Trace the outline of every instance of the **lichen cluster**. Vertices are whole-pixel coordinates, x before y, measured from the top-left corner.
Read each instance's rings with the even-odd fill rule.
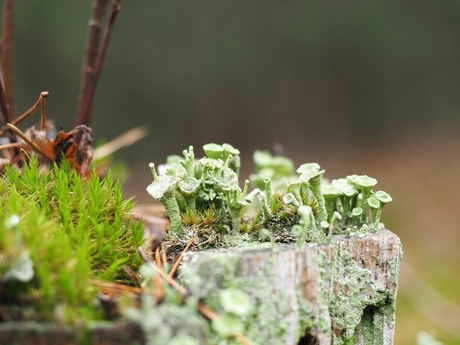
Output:
[[[251,297],[252,309],[244,319],[244,336],[258,344],[297,344],[301,338],[310,340],[309,344],[317,344],[313,339],[321,339],[321,343],[341,344],[387,344],[389,340],[383,341],[383,334],[390,334],[389,330],[394,329],[395,302],[398,270],[401,258],[399,243],[391,233],[385,230],[369,239],[347,239],[343,237],[334,237],[328,246],[312,244],[303,249],[286,246],[255,251],[248,249],[238,249],[230,252],[210,251],[188,254],[181,270],[180,279],[194,292],[195,296],[220,313],[225,311],[219,301],[219,291],[236,288]],[[360,258],[370,251],[374,252],[374,263],[378,268],[364,267]],[[386,278],[384,287],[381,279],[384,274]]]
[[[295,172],[293,162],[285,157],[271,155],[267,152],[256,151],[254,155],[256,169],[241,189],[239,178],[240,163],[239,150],[228,144],[208,144],[203,147],[206,156],[196,160],[193,147],[183,151],[183,156],[168,156],[167,163],[158,167],[158,171],[152,162],[150,166],[155,180],[146,188],[150,195],[164,204],[171,222],[171,227],[164,242],[170,246],[184,246],[191,238],[195,239],[194,249],[202,249],[232,244],[242,234],[248,234],[248,241],[296,242],[301,246],[308,242],[327,242],[333,234],[344,234],[350,236],[359,236],[382,227],[380,219],[383,206],[391,201],[391,197],[383,191],[372,191],[378,180],[364,175],[353,175],[330,181],[323,179],[324,172],[317,163],[302,164]],[[248,192],[249,182],[256,188]]]

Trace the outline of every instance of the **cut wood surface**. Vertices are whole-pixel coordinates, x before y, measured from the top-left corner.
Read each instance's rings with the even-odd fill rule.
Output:
[[[393,344],[395,324],[395,305],[397,289],[397,278],[402,252],[400,239],[388,230],[383,230],[376,233],[357,238],[334,237],[329,244],[310,244],[302,249],[295,246],[272,248],[247,249],[186,253],[181,269],[181,277],[192,292],[217,311],[221,310],[216,294],[221,289],[236,288],[248,293],[251,297],[254,308],[253,317],[246,324],[245,336],[259,344],[389,344]]]

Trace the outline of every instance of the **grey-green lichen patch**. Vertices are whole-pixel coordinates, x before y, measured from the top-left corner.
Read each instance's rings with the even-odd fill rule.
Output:
[[[352,175],[329,182],[323,180],[324,172],[317,163],[302,164],[295,172],[289,160],[276,158],[266,153],[255,153],[256,173],[250,178],[256,188],[248,193],[248,180],[241,189],[238,179],[240,164],[239,151],[227,144],[209,144],[204,146],[206,157],[196,160],[192,146],[183,152],[183,157],[169,157],[167,165],[152,170],[155,179],[148,189],[149,193],[174,211],[170,216],[172,225],[163,243],[169,254],[181,251],[193,238],[192,251],[231,247],[246,248],[238,250],[189,254],[182,264],[180,279],[196,298],[202,300],[221,316],[212,324],[211,343],[223,337],[230,343],[235,340],[230,336],[237,331],[254,341],[269,344],[296,344],[301,338],[317,340],[319,344],[367,344],[369,339],[380,340],[392,337],[394,326],[394,305],[400,256],[397,236],[389,236],[380,220],[382,207],[392,199],[387,193],[372,190],[377,181],[365,175]],[[249,298],[251,305],[250,312],[240,314],[228,310],[221,298],[223,291],[238,291]],[[271,242],[268,249],[245,249],[261,242]],[[278,243],[294,243],[298,246],[280,247]],[[169,184],[165,187],[161,183],[164,179]]]
[[[340,244],[331,265],[331,270],[326,274],[330,274],[329,280],[331,280],[329,309],[333,327],[337,330],[334,336],[334,343],[340,344],[345,343],[342,339],[348,339],[352,337],[357,326],[361,321],[366,301],[366,294],[371,283],[371,277],[372,273],[368,270],[359,267],[354,260],[353,256],[345,250],[343,244]]]
[[[163,303],[157,306],[152,295],[143,294],[142,297],[142,309],[132,308],[123,311],[126,318],[141,325],[146,341],[146,345],[169,344],[174,341],[178,342],[177,336],[179,335],[183,338],[192,338],[200,344],[209,344],[210,335],[209,326],[207,320],[197,312],[195,304],[189,302],[183,305],[171,303]]]
[[[227,312],[220,301],[221,292],[230,289],[241,291],[248,295],[252,304],[251,312],[241,318],[244,325],[243,335],[262,344],[297,344],[298,340],[307,335],[318,340],[320,344],[390,344],[394,332],[395,292],[394,284],[397,279],[397,269],[400,258],[400,252],[392,249],[400,248],[398,238],[387,231],[383,231],[360,239],[347,239],[343,237],[334,237],[328,245],[309,245],[301,250],[293,246],[273,248],[235,250],[228,252],[212,252],[188,253],[182,265],[180,276],[182,283],[190,288],[193,294],[219,313]],[[371,250],[375,258],[373,263],[364,265],[360,260],[372,260],[365,257],[362,251]],[[382,273],[388,279],[385,285],[380,281]],[[390,264],[384,260],[395,262]]]
[[[219,291],[227,289],[236,289],[244,292],[249,296],[252,304],[251,312],[242,318],[244,322],[244,329],[243,334],[249,339],[255,340],[260,344],[285,344],[289,328],[293,324],[289,319],[292,313],[289,295],[283,291],[277,290],[273,288],[276,281],[276,274],[280,272],[275,268],[276,262],[272,260],[256,260],[249,265],[245,256],[240,253],[207,253],[207,258],[204,262],[199,259],[195,263],[195,258],[191,257],[189,263],[182,268],[180,277],[184,284],[188,286],[197,297],[204,299],[207,305],[220,313],[225,311],[219,300]]]

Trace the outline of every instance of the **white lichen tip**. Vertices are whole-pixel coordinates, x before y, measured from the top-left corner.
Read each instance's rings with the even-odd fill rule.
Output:
[[[11,228],[16,227],[19,223],[20,219],[18,215],[16,214],[14,214],[5,220],[5,227],[7,228]]]

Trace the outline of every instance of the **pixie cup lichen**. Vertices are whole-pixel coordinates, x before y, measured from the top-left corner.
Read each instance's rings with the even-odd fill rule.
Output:
[[[387,193],[383,191],[377,191],[375,194],[376,198],[378,199],[380,203],[378,208],[377,209],[375,217],[375,220],[376,224],[379,224],[381,215],[384,205],[392,201],[392,197]]]
[[[336,207],[336,203],[337,199],[341,196],[341,192],[338,188],[331,184],[327,184],[329,185],[322,185],[321,191],[323,195],[325,202],[325,206],[327,213],[327,221],[330,222]]]
[[[171,227],[173,231],[180,231],[182,227],[182,221],[178,204],[176,198],[175,194],[176,186],[179,184],[180,180],[174,176],[162,175],[159,176],[156,172],[154,163],[150,163],[150,168],[151,168],[154,180],[147,188],[147,192],[154,198],[162,202],[165,207],[169,217],[171,221]]]
[[[320,166],[316,163],[307,163],[300,166],[297,170],[300,175],[300,180],[308,186],[315,198],[318,204],[319,212],[318,218],[318,222],[327,221],[328,216],[325,204],[325,200],[321,188],[321,184],[324,170],[320,170]]]
[[[367,217],[366,212],[367,199],[368,199],[371,193],[373,187],[377,184],[377,180],[366,175],[351,175],[346,178],[362,195],[361,203],[361,207],[363,211],[363,215]]]
[[[206,156],[200,159],[195,158],[193,147],[183,151],[183,157],[170,156],[158,175],[152,165],[154,181],[148,188],[149,193],[164,204],[171,220],[171,231],[177,235],[186,234],[197,237],[199,232],[207,235],[201,243],[211,246],[210,237],[216,246],[232,243],[236,240],[239,234],[244,234],[246,240],[262,241],[267,240],[286,243],[297,241],[297,243],[329,241],[332,235],[339,234],[358,236],[381,227],[379,223],[383,205],[391,200],[388,194],[380,191],[374,194],[372,190],[378,180],[364,175],[352,175],[329,182],[323,179],[324,172],[318,163],[308,163],[300,165],[295,174],[292,161],[285,157],[274,156],[264,151],[255,151],[254,156],[256,171],[249,179],[256,188],[249,192],[247,179],[242,190],[239,181],[239,150],[228,144],[218,144],[212,143],[202,146]],[[213,222],[193,221],[201,219],[200,215],[207,214],[212,216]],[[259,236],[262,229],[270,231],[272,236]],[[203,226],[212,226],[212,229],[196,230]],[[184,227],[192,228],[184,232]]]

